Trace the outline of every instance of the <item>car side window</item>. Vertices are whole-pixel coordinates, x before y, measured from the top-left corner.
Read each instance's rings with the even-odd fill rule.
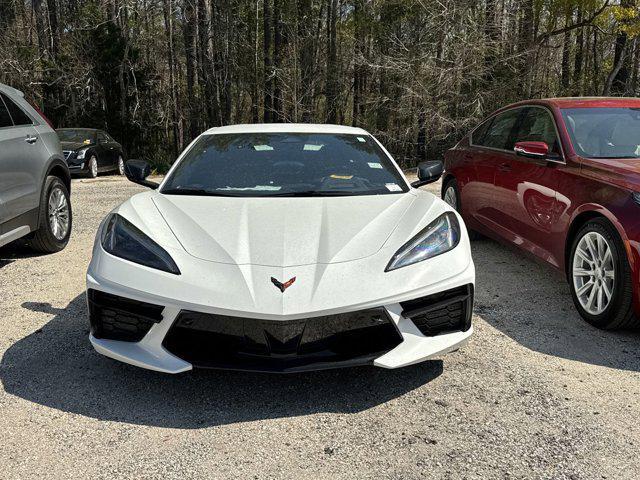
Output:
[[[13,126],[13,123],[8,111],[2,99],[0,97],[0,128],[11,127]]]
[[[479,145],[483,145],[484,140],[487,132],[493,121],[495,117],[491,117],[479,126],[472,132],[471,137],[471,144]]]
[[[33,125],[33,120],[14,102],[6,95],[2,94],[2,97],[13,120],[14,126]]]
[[[109,139],[108,141],[107,135],[101,132],[98,132],[97,136],[98,142],[99,143],[103,144],[104,143],[108,143]]]
[[[550,112],[543,108],[531,107],[526,110],[520,123],[516,137],[516,141],[520,142],[525,141],[530,141],[543,142],[547,144],[550,152],[560,154],[560,143],[556,131],[555,124]]]
[[[511,109],[496,116],[485,136],[481,145],[492,148],[508,150],[512,149],[515,142],[513,133],[516,122],[521,112],[521,109]]]

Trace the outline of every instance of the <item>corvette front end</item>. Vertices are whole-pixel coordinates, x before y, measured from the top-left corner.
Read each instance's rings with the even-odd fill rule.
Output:
[[[87,291],[91,328],[90,341],[99,353],[130,364],[167,373],[180,373],[196,367],[261,371],[290,372],[361,365],[397,368],[423,361],[461,347],[473,333],[471,322],[475,276],[468,236],[461,217],[442,201],[423,191],[415,190],[385,195],[234,198],[223,196],[169,195],[160,190],[138,194],[113,211],[100,225],[87,275]]]

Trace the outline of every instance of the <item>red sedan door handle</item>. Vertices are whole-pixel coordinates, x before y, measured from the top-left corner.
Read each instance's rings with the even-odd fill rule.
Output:
[[[502,172],[510,172],[511,170],[511,165],[507,163],[503,163],[498,166],[498,170]]]

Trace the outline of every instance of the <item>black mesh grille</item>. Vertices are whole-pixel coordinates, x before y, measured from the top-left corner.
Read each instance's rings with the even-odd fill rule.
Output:
[[[471,326],[471,320],[473,301],[473,285],[467,285],[428,296],[400,303],[403,308],[402,315],[411,319],[421,332],[427,336],[433,336],[443,333],[458,331],[467,331]]]
[[[163,306],[146,303],[91,289],[87,292],[92,335],[97,338],[133,342],[139,342],[151,328],[153,324],[162,321]]]
[[[383,307],[356,312],[290,321],[273,321],[199,313],[190,311],[181,311],[162,344],[170,352],[196,366],[203,367],[266,371],[299,371],[370,363],[376,357],[398,345],[402,338]]]

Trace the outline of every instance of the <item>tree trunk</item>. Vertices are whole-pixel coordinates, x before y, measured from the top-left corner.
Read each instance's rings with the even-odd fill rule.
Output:
[[[273,122],[273,71],[271,45],[271,19],[270,0],[264,0],[263,11],[263,15],[264,31],[263,35],[264,39],[264,111],[263,118],[265,123]]]
[[[311,13],[312,9],[312,0],[297,0],[297,28],[298,42],[299,46],[297,59],[299,72],[298,90],[296,96],[298,100],[300,108],[300,117],[303,122],[310,122],[312,117],[313,87],[314,47],[312,32],[310,26],[312,23]]]
[[[188,118],[186,124],[186,137],[183,142],[188,143],[198,135],[199,131],[199,127],[197,103],[195,96],[195,86],[197,82],[196,59],[196,52],[197,22],[196,9],[194,4],[194,0],[184,0],[184,15],[183,32],[185,49],[186,71],[186,92],[187,96],[186,101],[188,108]]]
[[[610,75],[613,75],[613,79],[608,79],[604,90],[609,90],[614,94],[624,94],[626,90],[628,80],[631,67],[631,56],[628,51],[627,45],[628,41],[628,34],[624,31],[620,30],[616,37],[614,51],[614,56],[613,69]],[[620,5],[623,8],[630,8],[635,6],[635,0],[621,0]],[[623,20],[623,24],[628,22]],[[610,87],[606,86],[610,83]]]
[[[326,100],[327,104],[326,117],[328,123],[337,123],[338,119],[338,77],[337,46],[337,37],[336,39],[337,30],[336,26],[337,22],[337,12],[338,0],[328,0],[327,21],[327,68],[326,91]]]
[[[584,40],[584,28],[582,27],[578,29],[576,40],[576,48],[574,64],[573,82],[574,86],[573,95],[578,96],[582,95],[583,91],[582,86],[582,76]],[[578,5],[577,18],[577,23],[581,23],[583,19],[583,9],[581,5]]]
[[[364,81],[365,69],[364,65],[365,43],[365,27],[364,29],[365,14],[364,10],[365,6],[364,0],[354,0],[354,18],[355,26],[354,31],[355,35],[354,48],[354,65],[353,88],[353,100],[352,123],[353,127],[359,125],[361,116],[363,112],[363,105],[362,105],[364,89]]]
[[[563,45],[561,65],[561,84],[562,94],[566,96],[571,79],[570,76],[570,64],[571,42],[571,30],[565,30],[563,37]],[[565,17],[565,27],[569,27],[572,22],[572,11],[571,7],[567,6],[567,11]]]
[[[169,71],[169,81],[171,108],[171,119],[170,123],[173,134],[173,149],[174,157],[176,157],[181,149],[181,135],[179,134],[177,96],[177,90],[175,78],[175,59],[173,33],[173,0],[163,0],[163,11],[166,34],[166,38],[168,54],[167,56]]]
[[[525,96],[530,96],[532,88],[532,74],[535,70],[534,40],[534,33],[535,29],[534,22],[534,9],[533,0],[521,0],[521,9],[523,13],[521,29],[518,41],[519,49],[519,65],[518,70],[520,87]]]
[[[57,58],[59,51],[59,40],[60,38],[59,33],[58,9],[57,0],[47,0],[47,4],[49,17],[50,33],[50,43],[52,56],[54,59]]]

